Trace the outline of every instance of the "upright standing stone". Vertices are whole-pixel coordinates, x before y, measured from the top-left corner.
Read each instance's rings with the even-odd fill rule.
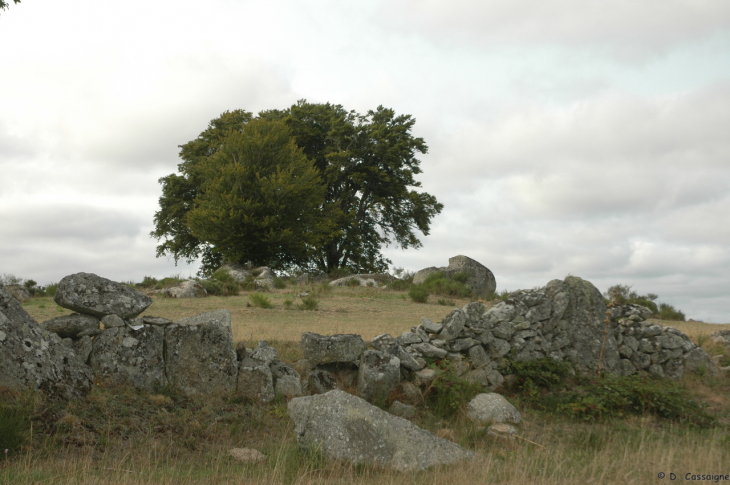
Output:
[[[202,394],[217,394],[224,395],[233,393],[236,388],[237,374],[237,358],[232,336],[230,311],[226,310],[218,310],[182,319],[166,327],[165,339],[166,347],[166,376],[171,384],[189,395]]]

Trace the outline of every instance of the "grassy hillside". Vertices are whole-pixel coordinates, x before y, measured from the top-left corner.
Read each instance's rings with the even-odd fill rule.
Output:
[[[299,451],[284,399],[264,405],[236,400],[190,399],[164,388],[160,394],[150,395],[100,382],[84,400],[67,403],[45,401],[35,394],[19,395],[0,391],[0,402],[21,409],[32,425],[22,448],[0,459],[0,483],[204,484],[315,484],[437,484],[508,483],[513,484],[656,483],[659,472],[683,477],[687,473],[730,473],[730,379],[725,376],[686,379],[680,386],[687,398],[698,399],[715,420],[706,428],[649,414],[586,420],[542,411],[527,403],[535,400],[514,390],[505,393],[524,415],[518,438],[511,440],[491,436],[465,418],[463,404],[451,415],[442,417],[427,406],[420,409],[415,423],[478,452],[478,458],[470,462],[419,473],[399,474],[375,468],[328,462],[316,454]],[[212,297],[195,300],[157,299],[145,313],[175,319],[225,307],[231,311],[234,337],[251,345],[264,338],[290,362],[301,357],[298,341],[302,332],[361,334],[366,340],[383,333],[396,335],[417,325],[423,315],[437,322],[455,307],[431,303],[421,304],[410,302],[405,293],[371,288],[343,288],[291,287],[264,293],[273,305],[269,310],[253,306],[248,292],[235,297]],[[705,336],[728,325],[712,325],[695,322],[657,322],[677,327],[712,352],[716,350]],[[58,308],[50,298],[36,298],[23,306],[39,321],[71,312]],[[265,462],[249,465],[236,462],[227,453],[232,447],[254,447],[268,456]],[[299,310],[297,294],[306,289],[318,299],[317,311]],[[469,300],[453,299],[459,307]]]

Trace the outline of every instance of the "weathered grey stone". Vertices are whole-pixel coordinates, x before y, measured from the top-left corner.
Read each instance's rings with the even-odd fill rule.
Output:
[[[104,316],[101,320],[101,324],[102,323],[105,329],[117,327],[124,327],[126,324],[124,320],[119,316],[114,314]]]
[[[504,378],[500,372],[495,369],[488,363],[465,374],[463,378],[468,381],[482,386],[484,389],[492,391],[499,387],[503,383]]]
[[[410,420],[416,417],[416,408],[411,405],[403,403],[395,399],[391,405],[388,410],[388,412],[399,417]]]
[[[115,314],[125,319],[135,317],[152,304],[153,300],[142,293],[126,285],[103,278],[91,273],[77,273],[63,278],[59,283],[54,299],[59,306],[82,313],[93,315],[100,318],[110,314]]]
[[[289,403],[289,414],[294,422],[298,443],[301,447],[319,449],[330,459],[345,460],[354,464],[367,463],[389,467],[398,471],[410,471],[423,470],[432,466],[451,463],[473,457],[473,452],[464,449],[454,443],[435,436],[404,419],[390,414],[360,399],[337,389],[322,395],[292,399]]]
[[[262,340],[258,342],[256,347],[253,350],[250,355],[251,358],[259,360],[267,363],[272,361],[277,358],[277,351],[273,348],[269,346],[267,342]]]
[[[244,265],[239,264],[235,263],[228,263],[230,264],[225,264],[218,269],[226,270],[230,276],[232,276],[235,281],[241,282],[245,281],[248,276],[252,275],[251,268]]]
[[[487,353],[490,358],[495,359],[504,356],[508,354],[511,348],[509,342],[500,338],[496,338],[487,345]]]
[[[89,358],[93,348],[93,342],[90,336],[87,335],[73,342],[72,347],[74,351],[83,363],[88,365],[89,361]]]
[[[400,344],[405,347],[405,346],[417,343],[423,342],[422,338],[417,334],[413,332],[407,331],[401,334],[397,339]]]
[[[368,348],[361,336],[352,334],[341,334],[329,336],[324,336],[313,333],[307,332],[303,333],[300,341],[304,352],[305,358],[313,365],[317,365],[329,363],[354,363],[358,361],[363,352]]]
[[[416,385],[423,386],[427,385],[433,381],[436,378],[437,374],[436,370],[428,368],[424,368],[414,373],[414,381]]]
[[[363,398],[369,401],[378,400],[384,400],[393,391],[400,381],[400,360],[395,356],[375,350],[367,350],[362,354],[358,373],[358,395]]]
[[[284,362],[276,359],[275,359],[268,363],[274,380],[274,386],[275,394],[280,394],[289,397],[296,397],[302,395],[301,380],[300,374],[295,369]]]
[[[376,336],[371,340],[371,344],[375,349],[396,357],[400,360],[400,365],[410,370],[418,370],[423,367],[419,362],[400,345],[396,339],[386,333],[385,335]]]
[[[451,352],[460,352],[465,351],[475,346],[480,346],[480,342],[472,338],[460,338],[446,342],[444,349]]]
[[[697,347],[692,350],[683,356],[683,362],[685,372],[708,373],[711,375],[717,375],[718,371],[717,368],[709,355],[700,347]]]
[[[508,322],[502,322],[497,325],[491,329],[491,332],[495,338],[502,339],[508,341],[510,340],[515,331],[515,328],[513,324]]]
[[[153,392],[166,384],[164,354],[164,328],[157,326],[145,325],[137,331],[129,327],[113,327],[105,330],[94,339],[90,360],[90,365],[96,375],[113,382],[130,385],[148,392]]]
[[[41,390],[52,396],[67,399],[78,399],[90,391],[93,378],[92,370],[85,365],[73,350],[61,344],[61,339],[54,333],[48,332],[29,315],[8,291],[0,286],[0,386],[12,390],[22,391],[28,389]]]
[[[228,310],[219,310],[201,314],[197,316],[182,319],[165,328],[166,354],[166,375],[170,383],[189,395],[202,394],[230,394],[235,390],[238,370],[237,357],[232,336],[230,314]]]
[[[195,280],[190,279],[182,282],[177,285],[163,289],[160,294],[166,298],[201,298],[207,296],[207,292],[201,283]]]
[[[448,353],[446,350],[437,347],[428,343],[418,343],[411,346],[413,348],[418,352],[425,357],[429,358],[438,359],[442,359],[446,357]]]
[[[60,338],[78,338],[79,334],[88,330],[99,329],[99,319],[93,316],[74,313],[73,314],[52,318],[41,323],[41,326],[50,332],[56,333]]]
[[[438,334],[443,328],[443,324],[433,322],[427,318],[423,317],[421,324],[426,332],[433,334]]]
[[[446,316],[442,322],[443,328],[439,334],[439,339],[449,341],[457,338],[464,328],[466,321],[466,313],[460,309],[455,309]]]
[[[143,316],[142,319],[143,323],[148,324],[162,326],[166,326],[174,323],[173,320],[161,317],[149,316]]]
[[[266,459],[266,456],[259,451],[255,449],[247,448],[234,448],[229,450],[229,454],[237,461],[244,463],[255,463],[263,461]]]
[[[330,282],[329,285],[338,287],[345,286],[376,287],[384,286],[396,279],[396,278],[391,275],[384,273],[380,273],[378,274],[359,274],[347,276]]]
[[[488,422],[499,423],[507,422],[515,424],[519,424],[521,420],[520,414],[514,406],[501,395],[494,393],[482,393],[473,398],[467,406],[467,417],[471,420],[484,423]]]
[[[272,373],[268,365],[264,363],[254,366],[246,366],[242,360],[241,366],[238,371],[236,391],[237,396],[264,403],[269,402],[274,399],[275,393]]]
[[[322,394],[335,389],[339,389],[339,386],[335,377],[331,372],[321,369],[314,369],[307,375],[308,388],[311,394]]]
[[[484,349],[481,345],[476,345],[468,349],[468,356],[474,368],[477,368],[488,362],[489,358],[486,353]]]

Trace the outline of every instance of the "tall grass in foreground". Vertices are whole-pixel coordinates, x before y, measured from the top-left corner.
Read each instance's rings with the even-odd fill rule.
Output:
[[[291,431],[261,450],[269,457],[265,463],[247,465],[236,462],[228,455],[226,446],[214,447],[203,452],[180,452],[172,437],[129,443],[124,447],[100,452],[87,448],[70,448],[59,452],[43,448],[28,452],[0,466],[0,482],[20,485],[41,483],[78,484],[84,483],[107,484],[324,484],[461,484],[484,483],[521,484],[529,483],[570,485],[590,483],[613,484],[653,484],[660,472],[682,476],[686,473],[725,473],[730,454],[727,432],[717,429],[703,431],[672,427],[656,430],[651,422],[638,422],[634,427],[619,423],[573,427],[557,427],[552,423],[527,421],[520,439],[506,440],[491,437],[476,428],[464,439],[470,441],[477,453],[477,459],[421,472],[398,473],[369,466],[357,466],[324,460],[319,454],[298,449]]]

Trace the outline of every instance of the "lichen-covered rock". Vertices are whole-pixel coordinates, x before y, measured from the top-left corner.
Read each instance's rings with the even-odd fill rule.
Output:
[[[467,406],[467,417],[472,420],[477,422],[484,423],[490,422],[495,423],[502,423],[506,422],[515,424],[519,424],[521,420],[520,414],[514,406],[501,395],[494,393],[483,393],[474,397]]]
[[[73,350],[63,345],[57,334],[48,332],[29,315],[9,292],[0,287],[0,387],[20,391],[28,389],[41,390],[52,396],[67,399],[78,399],[90,391],[93,378],[92,370],[83,363]]]
[[[96,316],[100,318],[110,314],[115,314],[125,319],[137,316],[154,302],[151,298],[136,290],[126,285],[103,278],[91,273],[78,273],[64,277],[59,283],[53,300],[60,306],[77,312]]]
[[[237,357],[231,331],[231,318],[228,310],[218,310],[179,320],[165,328],[166,362],[166,375],[170,384],[180,389],[188,395],[203,394],[214,394],[227,395],[233,393],[236,388],[238,369]]]
[[[56,317],[41,323],[41,326],[50,332],[55,333],[62,338],[70,338],[74,339],[79,338],[79,334],[91,330],[99,329],[99,319],[90,315],[85,315],[77,313],[72,313],[74,314]]]
[[[275,395],[272,372],[266,363],[262,363],[258,365],[248,366],[242,361],[238,374],[237,388],[236,392],[239,397],[246,398],[265,403],[274,399]]]
[[[295,369],[284,362],[276,359],[269,362],[269,366],[273,377],[275,394],[280,394],[289,397],[296,397],[302,395],[301,378],[300,374]]]
[[[447,276],[451,276],[458,273],[463,273],[468,275],[465,285],[471,289],[476,295],[486,295],[492,293],[496,290],[496,281],[493,273],[486,267],[474,260],[466,256],[459,255],[449,259],[449,266],[440,268],[432,267],[423,269],[417,272],[413,279],[413,284],[420,284],[424,282],[429,275],[441,271]]]
[[[397,340],[390,335],[387,334],[374,337],[371,341],[371,344],[375,349],[396,357],[400,360],[400,365],[410,370],[418,370],[423,367],[411,354],[407,353],[403,347],[399,344]]]
[[[149,392],[155,391],[166,384],[164,354],[164,328],[159,326],[144,325],[136,331],[128,326],[120,327],[113,327],[105,330],[94,339],[90,359],[90,365],[96,375],[117,383],[125,384]]]
[[[393,391],[400,381],[400,361],[396,356],[375,350],[367,350],[362,355],[358,372],[358,395],[368,401],[383,400]]]
[[[72,347],[74,351],[83,363],[89,365],[89,358],[93,348],[93,342],[90,336],[86,335],[77,340],[72,343]]]
[[[193,280],[186,280],[177,285],[165,288],[160,292],[161,296],[168,298],[202,298],[207,296],[207,292],[200,282]]]
[[[452,463],[473,457],[474,453],[452,442],[435,436],[404,419],[390,414],[368,403],[364,400],[339,390],[334,390],[325,394],[292,399],[288,404],[289,414],[294,422],[298,445],[302,447],[321,450],[329,459],[344,460],[354,464],[367,463],[388,467],[398,471],[412,471],[423,470],[433,466]]]
[[[329,336],[323,336],[315,333],[305,332],[302,336],[300,341],[303,349],[305,358],[313,365],[317,365],[331,363],[354,363],[358,361],[363,352],[367,349],[367,345],[361,336],[352,334],[341,334]]]
[[[254,359],[269,363],[277,358],[277,352],[274,348],[270,347],[266,341],[259,341],[257,345],[251,352],[249,356]]]
[[[335,377],[331,372],[321,369],[314,369],[308,373],[307,378],[308,389],[311,394],[321,394],[340,388]]]
[[[12,285],[5,285],[4,288],[16,299],[21,303],[30,300],[32,296],[29,290],[25,286],[17,284]]]

